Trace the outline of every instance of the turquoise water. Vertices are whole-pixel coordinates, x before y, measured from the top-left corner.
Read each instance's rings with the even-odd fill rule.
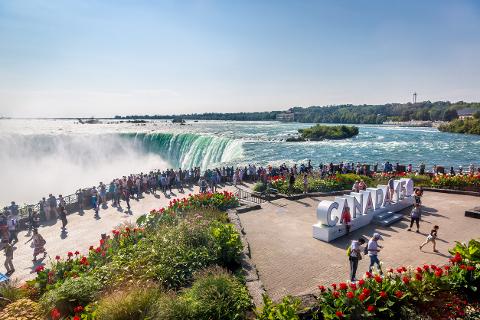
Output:
[[[298,129],[308,127],[313,124],[266,122],[224,122],[214,121],[188,122],[186,126],[175,125],[165,121],[156,121],[141,125],[108,120],[100,124],[82,125],[73,120],[0,120],[0,181],[8,181],[9,188],[0,193],[0,204],[5,204],[14,199],[19,203],[35,201],[51,192],[67,194],[72,193],[79,187],[98,185],[99,181],[108,181],[115,177],[160,168],[179,167],[186,168],[198,166],[203,169],[223,165],[268,164],[302,162],[311,159],[314,164],[343,161],[381,164],[386,161],[417,165],[423,162],[430,168],[434,165],[454,166],[474,164],[478,167],[480,163],[480,136],[443,133],[434,128],[411,128],[365,125],[360,125],[359,136],[339,141],[305,142],[284,142],[287,137],[296,133]]]

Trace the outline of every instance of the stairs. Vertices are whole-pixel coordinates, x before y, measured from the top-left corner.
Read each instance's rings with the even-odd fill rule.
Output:
[[[396,222],[401,220],[403,217],[403,215],[398,213],[394,213],[390,211],[387,212],[383,213],[382,213],[375,216],[373,220],[376,224],[378,224],[382,226],[388,226]]]

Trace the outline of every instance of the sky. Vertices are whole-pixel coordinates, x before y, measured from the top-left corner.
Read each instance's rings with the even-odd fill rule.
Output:
[[[300,1],[201,1],[47,0],[1,0],[0,5],[0,116],[27,117],[98,117],[134,114],[164,114],[282,110],[295,106],[405,102],[411,101],[413,92],[419,93],[417,100],[480,101],[480,1],[445,0],[399,1],[370,0]]]

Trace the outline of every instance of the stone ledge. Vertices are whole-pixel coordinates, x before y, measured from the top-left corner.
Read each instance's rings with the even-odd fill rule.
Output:
[[[475,208],[465,211],[465,216],[468,217],[480,219],[480,207],[475,207]]]

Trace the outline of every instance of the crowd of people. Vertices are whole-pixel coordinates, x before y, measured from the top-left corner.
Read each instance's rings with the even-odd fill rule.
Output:
[[[251,182],[262,181],[266,183],[274,176],[282,176],[289,181],[290,187],[295,184],[296,179],[302,176],[304,187],[304,192],[307,192],[308,176],[312,174],[321,178],[338,173],[353,173],[367,176],[380,172],[386,173],[401,172],[424,174],[436,174],[445,173],[445,167],[434,165],[429,172],[422,162],[415,171],[411,163],[405,166],[398,163],[394,164],[387,161],[381,169],[378,163],[372,165],[347,162],[320,164],[314,168],[310,159],[305,163],[289,165],[285,163],[279,165],[257,166],[253,164],[236,167],[231,166],[209,169],[202,172],[200,168],[158,170],[147,173],[133,174],[114,179],[107,184],[100,182],[98,186],[80,189],[72,196],[68,196],[68,203],[62,195],[56,197],[51,193],[47,198],[43,197],[36,206],[31,205],[26,207],[27,214],[26,219],[34,251],[33,257],[35,262],[38,255],[42,253],[46,254],[45,247],[45,241],[38,231],[40,224],[51,220],[58,219],[62,222],[62,232],[66,231],[68,210],[83,210],[90,207],[94,209],[97,217],[101,208],[106,208],[109,200],[114,207],[121,208],[122,200],[130,212],[130,199],[141,199],[144,193],[149,193],[157,195],[162,192],[166,197],[174,196],[173,189],[180,193],[184,193],[184,188],[198,185],[201,193],[215,192],[220,184],[230,183],[236,186],[246,181]],[[13,272],[13,245],[18,242],[17,234],[20,228],[19,222],[26,216],[20,214],[20,208],[14,201],[0,213],[0,234],[1,242],[5,250],[6,259],[5,264],[7,271]],[[456,171],[452,166],[449,173],[457,175],[480,173],[480,167],[476,168],[472,163],[466,171],[460,166]],[[421,213],[421,204],[417,202],[411,214],[412,219],[410,229],[415,222],[418,230]],[[352,191],[359,192],[367,187],[363,180],[357,180],[352,187]],[[430,237],[421,247],[432,241],[435,248],[436,231],[432,231]],[[342,217],[342,222],[349,232],[349,217]],[[351,242],[354,248],[361,244],[359,239],[355,244]],[[355,248],[352,252],[352,258],[357,252]],[[393,190],[393,178],[389,183]],[[376,263],[375,258],[372,263]]]

